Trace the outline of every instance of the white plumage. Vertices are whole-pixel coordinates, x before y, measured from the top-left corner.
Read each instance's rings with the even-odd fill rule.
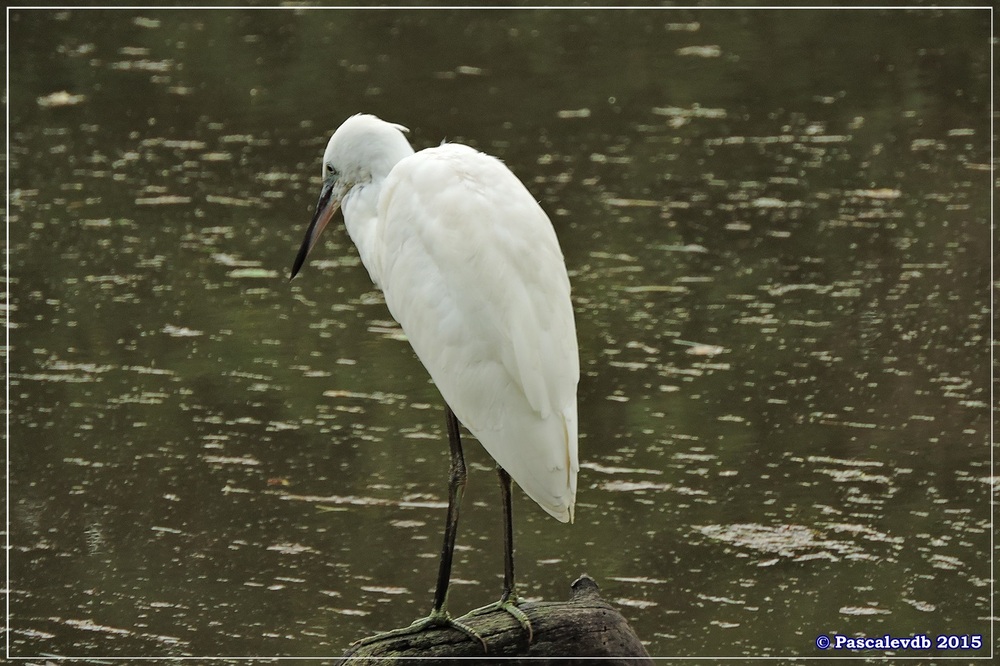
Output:
[[[367,114],[350,117],[332,136],[324,156],[324,188],[318,211],[296,263],[296,272],[341,201],[346,226],[374,283],[382,289],[389,309],[455,415],[533,500],[561,522],[573,520],[578,468],[576,390],[580,373],[569,282],[560,248],[550,220],[522,183],[498,160],[461,144],[446,144],[414,153],[399,127]]]
[[[389,310],[402,327],[417,354],[455,414],[524,491],[550,514],[563,522],[572,520],[578,467],[576,391],[579,369],[569,283],[556,235],[546,215],[517,178],[500,161],[462,145],[445,145],[419,152],[398,162],[387,177],[377,204],[373,274],[382,286]]]

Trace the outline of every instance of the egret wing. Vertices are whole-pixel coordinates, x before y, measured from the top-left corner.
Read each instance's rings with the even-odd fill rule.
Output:
[[[406,157],[391,171],[380,197],[376,245],[379,249],[380,278],[387,304],[454,413],[528,494],[559,520],[572,519],[578,466],[576,396],[579,366],[569,282],[559,245],[550,221],[526,188],[500,161],[465,146],[448,144]]]

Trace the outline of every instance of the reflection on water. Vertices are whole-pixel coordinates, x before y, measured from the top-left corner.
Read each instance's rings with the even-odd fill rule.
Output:
[[[319,160],[329,132],[351,113],[366,110],[411,127],[415,148],[458,139],[498,155],[525,181],[553,218],[571,272],[581,345],[581,474],[577,525],[560,526],[517,495],[518,578],[528,599],[565,599],[570,581],[587,571],[629,619],[653,655],[816,655],[816,634],[989,633],[989,470],[989,14],[981,11],[278,11],[17,11],[10,14],[11,648],[14,655],[334,655],[359,636],[406,623],[429,608],[443,516],[447,459],[440,400],[342,233],[329,234],[302,281],[285,278],[318,189]],[[457,612],[495,599],[501,582],[500,519],[490,459],[470,445],[471,471],[450,604]]]

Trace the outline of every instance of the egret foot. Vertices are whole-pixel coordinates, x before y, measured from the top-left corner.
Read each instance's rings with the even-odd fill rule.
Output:
[[[526,630],[528,635],[528,644],[530,645],[533,640],[533,629],[529,619],[525,613],[517,606],[520,600],[515,594],[511,593],[505,592],[498,601],[483,607],[475,609],[466,614],[466,616],[484,615],[497,610],[501,610],[505,611],[518,621],[522,628]]]
[[[387,639],[396,638],[415,635],[427,629],[440,628],[452,628],[479,642],[483,646],[484,654],[489,653],[485,640],[473,629],[465,624],[451,618],[450,614],[444,610],[434,610],[429,616],[417,620],[408,626],[376,634],[353,642],[351,646],[363,646]]]

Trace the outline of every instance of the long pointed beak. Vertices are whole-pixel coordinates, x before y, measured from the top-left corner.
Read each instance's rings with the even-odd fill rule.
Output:
[[[290,280],[294,278],[303,266],[309,253],[317,243],[319,236],[340,207],[341,201],[337,193],[337,179],[334,175],[324,181],[315,212],[296,257],[291,271]]]

